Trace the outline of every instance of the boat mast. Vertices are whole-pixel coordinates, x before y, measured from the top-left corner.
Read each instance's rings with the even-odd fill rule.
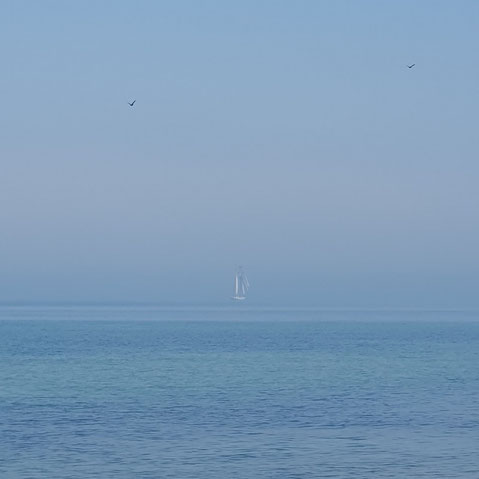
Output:
[[[235,288],[234,295],[233,299],[240,300],[246,299],[246,294],[249,288],[249,283],[247,278],[243,271],[242,267],[238,265],[235,275]]]

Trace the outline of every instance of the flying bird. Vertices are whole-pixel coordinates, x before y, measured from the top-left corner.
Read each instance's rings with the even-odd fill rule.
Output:
[[[128,106],[133,107],[136,101],[137,100],[133,100],[134,101],[130,103],[130,102],[127,103],[130,105]]]
[[[408,65],[406,66],[410,69],[413,68],[415,66],[415,62],[414,64]]]

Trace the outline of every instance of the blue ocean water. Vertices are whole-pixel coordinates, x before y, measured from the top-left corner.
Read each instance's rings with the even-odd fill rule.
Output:
[[[187,308],[179,309],[127,307],[63,308],[7,307],[0,308],[0,476],[4,479],[259,478],[479,478],[479,313],[470,312],[362,312]]]

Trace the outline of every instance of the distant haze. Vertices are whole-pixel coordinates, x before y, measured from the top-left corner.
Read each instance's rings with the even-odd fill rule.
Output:
[[[249,304],[343,307],[479,307],[479,186],[479,139],[477,122],[479,107],[479,2],[471,0],[335,1],[207,0],[39,2],[32,0],[3,2],[0,23],[1,56],[0,161],[0,301],[82,301],[223,302],[232,295],[235,267],[242,264],[251,282]]]

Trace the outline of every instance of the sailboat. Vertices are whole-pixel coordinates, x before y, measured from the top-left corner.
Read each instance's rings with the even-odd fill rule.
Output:
[[[246,293],[250,287],[249,282],[241,266],[237,270],[235,276],[235,284],[234,295],[232,299],[237,301],[246,299]]]

